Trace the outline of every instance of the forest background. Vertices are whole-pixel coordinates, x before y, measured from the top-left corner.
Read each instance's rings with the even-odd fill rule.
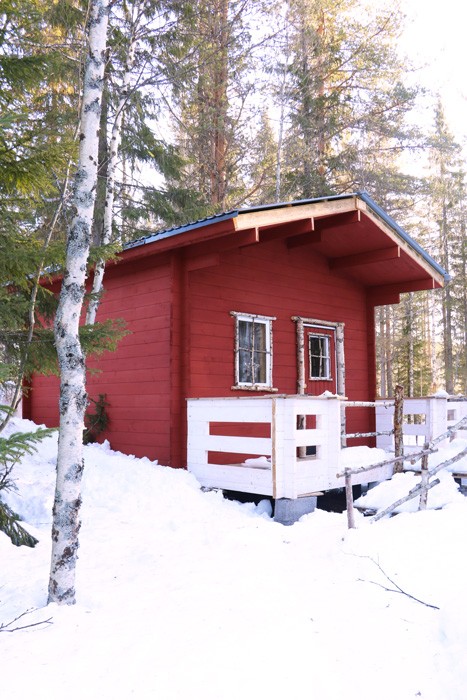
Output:
[[[228,209],[365,190],[453,276],[444,290],[403,295],[399,305],[377,308],[378,383],[380,396],[392,395],[395,384],[403,384],[407,395],[424,395],[440,389],[467,394],[467,277],[465,161],[461,143],[450,130],[441,95],[426,85],[426,75],[403,54],[404,15],[396,5],[386,8],[359,0],[200,0],[195,4],[181,0],[119,0],[111,3],[100,138],[98,190],[93,229],[92,263],[111,255],[125,242],[155,230],[185,223]],[[77,163],[80,103],[86,48],[87,3],[80,0],[0,0],[0,333],[0,345],[4,352],[0,381],[14,381],[18,390],[31,371],[51,371],[56,364],[53,338],[46,322],[54,312],[55,299],[37,283],[41,276],[61,269],[72,206],[71,182]],[[109,327],[94,326],[88,337],[88,350],[100,345]]]

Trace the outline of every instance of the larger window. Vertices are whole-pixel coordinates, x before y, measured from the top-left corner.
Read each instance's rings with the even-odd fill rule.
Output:
[[[236,323],[235,334],[235,383],[238,388],[272,388],[272,322],[273,318],[249,314],[240,314],[232,311]]]

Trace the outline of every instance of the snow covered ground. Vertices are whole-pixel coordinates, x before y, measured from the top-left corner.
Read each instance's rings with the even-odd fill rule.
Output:
[[[20,513],[39,542],[35,549],[15,548],[0,531],[0,624],[6,624],[28,609],[34,610],[11,627],[52,619],[50,623],[11,633],[0,631],[1,697],[17,700],[78,700],[187,700],[194,697],[204,700],[295,700],[301,698],[379,700],[464,700],[467,696],[467,567],[466,563],[467,503],[448,473],[427,498],[438,510],[406,512],[373,524],[357,514],[357,530],[347,531],[346,515],[317,510],[288,529],[272,520],[266,503],[242,505],[224,500],[219,492],[204,493],[190,474],[110,451],[108,446],[86,446],[80,555],[77,573],[77,605],[69,607],[46,606],[56,440],[48,437],[35,455],[24,458],[14,473],[19,491],[8,495],[8,502]],[[413,476],[407,473],[374,491],[372,498],[384,506]],[[16,420],[9,430],[30,429],[30,422]],[[395,591],[395,585],[438,610]]]

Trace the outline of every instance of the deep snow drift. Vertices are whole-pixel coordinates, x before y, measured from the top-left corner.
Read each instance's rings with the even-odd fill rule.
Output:
[[[16,699],[123,700],[130,698],[168,700],[238,700],[298,698],[381,700],[463,700],[467,695],[467,644],[466,567],[467,503],[449,474],[442,475],[442,484],[428,494],[429,505],[442,509],[400,514],[373,524],[357,514],[357,530],[347,531],[346,515],[317,511],[288,528],[272,521],[266,504],[244,505],[224,500],[219,492],[204,493],[190,474],[110,451],[108,446],[86,446],[80,550],[77,574],[77,605],[69,607],[46,606],[50,551],[50,529],[57,439],[48,437],[35,455],[24,458],[14,471],[19,491],[5,496],[40,541],[35,549],[17,548],[0,532],[0,624],[6,624],[28,609],[36,609],[11,627],[52,618],[52,622],[12,633],[1,631],[1,697]],[[377,496],[384,506],[412,475],[407,474],[383,485],[387,493]],[[31,422],[15,420],[9,431],[32,428]],[[395,585],[437,610],[395,591]]]

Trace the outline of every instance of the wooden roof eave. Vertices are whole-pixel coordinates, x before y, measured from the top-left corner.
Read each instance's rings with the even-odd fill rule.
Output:
[[[308,219],[312,221],[315,219],[347,212],[351,212],[357,209],[356,196],[350,196],[343,199],[335,199],[331,200],[317,201],[278,208],[274,208],[261,210],[239,212],[234,221],[235,229],[238,231],[254,227],[261,228],[296,222],[302,220]]]
[[[365,214],[369,219],[373,221],[398,248],[411,258],[416,261],[425,273],[433,282],[432,289],[444,287],[447,277],[436,264],[431,264],[429,257],[426,253],[422,252],[418,245],[413,241],[409,241],[403,237],[383,220],[375,214],[373,210],[367,206],[366,202],[360,200],[357,205]],[[420,290],[405,290],[408,291],[419,291],[428,287],[421,287]]]
[[[414,261],[416,267],[410,279],[402,280],[395,277],[393,281],[403,291],[406,284],[415,284],[421,289],[443,287],[449,275],[364,192],[349,195],[266,206],[229,212],[136,241],[124,250],[119,256],[122,261],[129,261],[154,254],[169,253],[174,250],[190,247],[190,258],[209,256],[216,252],[247,246],[275,239],[286,239],[288,247],[316,244],[325,256],[325,249],[321,249],[321,236],[328,228],[359,225],[363,217],[383,233],[387,246],[380,240],[377,249],[368,248],[354,255],[349,255],[348,246],[341,256],[329,258],[331,268],[338,269],[365,267],[392,258],[397,268],[397,258]],[[366,285],[370,290],[374,285],[369,277]],[[386,284],[393,282],[388,278]]]
[[[344,219],[343,215],[357,212],[359,221],[361,216],[365,216],[384,233],[388,242],[387,247],[358,254],[354,256],[345,256],[330,261],[330,267],[334,269],[369,265],[378,261],[402,258],[406,256],[415,261],[420,273],[419,278],[397,283],[400,292],[442,288],[449,277],[427,254],[370,199],[360,194],[340,200],[330,200],[300,204],[288,207],[241,213],[233,220],[237,232],[253,226],[257,227],[259,242],[281,237],[291,242],[291,247],[302,244],[320,243],[320,228],[335,216]]]

